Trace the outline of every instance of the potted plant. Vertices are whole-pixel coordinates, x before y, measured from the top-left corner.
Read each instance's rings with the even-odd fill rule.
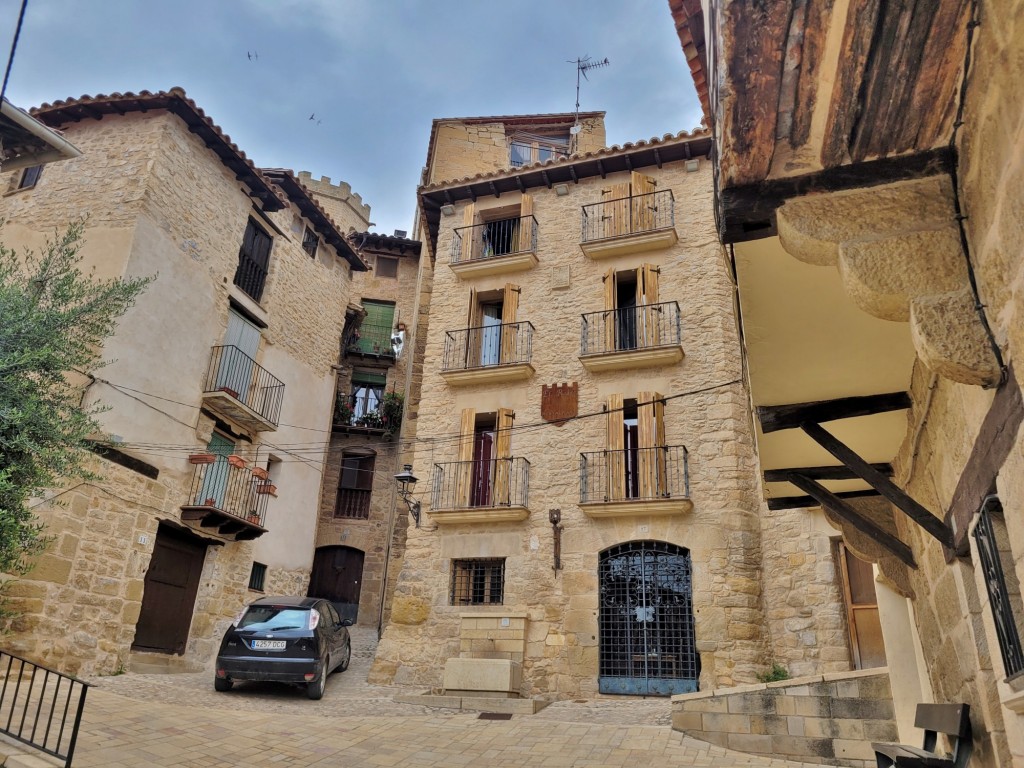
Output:
[[[384,421],[379,411],[370,411],[360,416],[356,425],[372,429],[382,429],[384,426]]]
[[[195,465],[213,464],[217,457],[211,453],[198,453],[189,455],[189,463]]]
[[[334,416],[334,424],[341,426],[347,426],[351,425],[354,412],[349,404],[348,399],[343,393],[337,393]]]
[[[382,426],[386,429],[385,436],[389,438],[396,434],[400,429],[403,415],[404,405],[404,401],[403,396],[399,393],[393,391],[384,393],[379,410],[381,416]]]
[[[246,468],[246,461],[241,457],[233,454],[226,457],[230,466],[238,468]]]
[[[260,519],[259,515],[255,511],[251,511],[247,517],[248,522],[259,525],[260,523]]]

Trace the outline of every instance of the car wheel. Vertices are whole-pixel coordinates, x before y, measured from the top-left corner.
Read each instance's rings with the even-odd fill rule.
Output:
[[[320,700],[325,692],[326,679],[327,675],[326,665],[318,680],[306,684],[306,689],[309,700]]]
[[[231,690],[233,683],[230,679],[225,678],[215,677],[214,680],[214,689],[218,692],[226,692]]]
[[[342,656],[342,660],[338,666],[337,671],[343,672],[349,667],[351,656],[351,643],[347,643],[344,648]]]

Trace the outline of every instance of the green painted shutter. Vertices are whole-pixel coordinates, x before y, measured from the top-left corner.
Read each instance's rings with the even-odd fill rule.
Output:
[[[359,346],[361,351],[366,354],[387,354],[391,352],[391,334],[395,308],[395,304],[367,301],[362,301],[366,315],[359,329]]]

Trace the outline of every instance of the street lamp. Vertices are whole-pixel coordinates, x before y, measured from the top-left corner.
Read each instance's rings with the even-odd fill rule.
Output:
[[[402,471],[394,476],[399,488],[399,494],[403,501],[407,504],[409,512],[412,516],[415,522],[417,529],[420,525],[420,512],[421,506],[419,501],[415,500],[412,496],[412,489],[419,480],[412,472],[412,464],[405,464]]]

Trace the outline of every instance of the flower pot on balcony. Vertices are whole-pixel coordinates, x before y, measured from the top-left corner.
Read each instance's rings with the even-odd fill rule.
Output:
[[[266,480],[269,478],[269,474],[267,470],[260,467],[253,467],[252,472],[253,476],[261,480]]]
[[[208,506],[213,507],[217,506],[215,497],[210,497],[204,500],[204,506]]]
[[[198,465],[213,464],[217,457],[211,453],[197,453],[189,456],[189,462],[194,465]]]
[[[226,457],[230,466],[238,468],[246,468],[246,461],[242,457],[235,455],[230,455]]]
[[[276,496],[277,486],[273,484],[268,482],[264,482],[256,486],[256,492],[259,494],[267,494]]]
[[[260,519],[258,514],[253,512],[248,515],[247,518],[248,522],[258,525],[260,524]]]

